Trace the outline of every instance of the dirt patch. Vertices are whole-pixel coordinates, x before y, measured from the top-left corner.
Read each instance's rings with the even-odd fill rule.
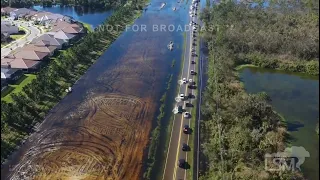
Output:
[[[68,179],[72,178],[79,179],[138,179],[141,167],[141,163],[143,154],[143,149],[146,145],[150,128],[148,121],[152,118],[148,113],[150,100],[115,94],[109,94],[88,99],[75,110],[66,117],[65,121],[72,121],[78,125],[56,129],[52,129],[39,134],[38,145],[30,149],[15,171],[14,177],[21,177],[21,175],[25,175],[34,179]]]

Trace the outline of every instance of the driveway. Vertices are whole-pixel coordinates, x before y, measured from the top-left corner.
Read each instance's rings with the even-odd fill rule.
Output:
[[[24,21],[12,21],[12,19],[8,18],[3,20],[6,21],[12,22],[18,26],[18,27],[22,27],[28,30],[28,31],[25,36],[9,44],[2,48],[1,49],[1,58],[7,55],[13,50],[19,47],[23,47],[26,43],[28,43],[34,39],[34,38],[38,37],[42,34],[41,30],[30,22]],[[30,25],[30,27],[27,26]]]

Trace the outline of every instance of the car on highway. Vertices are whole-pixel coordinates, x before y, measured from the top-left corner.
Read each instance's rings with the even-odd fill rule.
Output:
[[[193,107],[192,103],[190,102],[186,102],[186,107]]]
[[[191,75],[195,75],[197,73],[193,70],[191,70],[190,73]]]
[[[189,81],[189,84],[193,84],[193,79],[189,79],[188,83]]]
[[[185,97],[183,93],[182,94],[181,93],[179,97],[181,98],[179,99],[184,99]]]
[[[189,118],[190,117],[190,113],[188,112],[184,112],[184,116],[183,114],[184,118]]]
[[[178,167],[182,168],[186,168],[185,167],[186,162],[185,159],[179,159],[178,162]]]
[[[196,62],[192,60],[191,63],[192,64],[196,64]]]
[[[183,111],[183,109],[182,105],[179,105],[178,108],[178,113],[182,113]]]
[[[187,79],[185,78],[183,78],[182,81],[185,85],[187,83]]]
[[[190,130],[189,125],[184,125],[183,132],[186,134],[188,134]]]
[[[189,151],[190,149],[190,147],[185,143],[183,143],[182,146],[182,151]]]

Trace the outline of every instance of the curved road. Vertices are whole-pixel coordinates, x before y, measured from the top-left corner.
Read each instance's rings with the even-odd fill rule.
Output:
[[[23,47],[26,43],[28,43],[34,39],[35,38],[41,35],[41,30],[39,30],[36,26],[32,25],[32,23],[25,21],[12,21],[12,20],[8,18],[9,19],[5,19],[5,21],[14,22],[18,27],[22,27],[26,29],[28,29],[28,31],[25,36],[9,44],[2,48],[1,49],[1,58],[7,55],[13,50],[19,47]],[[30,27],[28,26],[30,23]]]
[[[193,164],[188,164],[188,155],[190,156],[191,152],[182,151],[182,144],[184,143],[188,144],[189,138],[193,138],[194,133],[195,129],[191,129],[191,134],[188,135],[183,133],[183,129],[184,125],[190,125],[191,117],[185,119],[182,114],[176,114],[174,117],[172,129],[165,164],[162,180],[179,180],[186,179],[186,175],[187,175],[186,171],[191,168],[192,168]],[[191,54],[192,47],[196,49],[199,48],[192,45],[193,39],[192,41],[193,32],[189,30],[186,34],[186,49],[182,71],[181,75],[181,79],[186,78],[187,80],[191,79],[194,81],[196,75],[191,75],[190,72],[192,70],[196,71],[198,68],[198,62],[195,64],[191,64],[191,61],[196,61],[196,57],[192,57]],[[179,89],[179,94],[183,94],[187,95],[191,92],[196,98],[197,96],[193,89],[189,89],[187,84],[182,84]],[[184,110],[191,113],[191,108],[196,108],[196,105],[193,103],[194,107],[186,107],[186,102],[190,102],[192,105],[193,98],[185,98],[185,100],[178,103],[177,102],[177,106],[182,105]],[[178,167],[178,159],[185,159],[187,163],[187,169],[183,169]],[[198,23],[197,17],[191,17],[189,22],[193,21]],[[198,33],[194,34],[199,38],[198,37]],[[193,115],[195,116],[195,114],[190,114]]]

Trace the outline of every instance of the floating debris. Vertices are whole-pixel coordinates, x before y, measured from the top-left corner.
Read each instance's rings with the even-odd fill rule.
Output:
[[[167,4],[166,3],[162,3],[160,9],[165,8],[163,7]]]
[[[72,88],[70,87],[66,89],[65,92],[70,93],[72,92]]]
[[[174,50],[173,49],[174,44],[171,40],[170,42],[167,46],[170,51]]]

